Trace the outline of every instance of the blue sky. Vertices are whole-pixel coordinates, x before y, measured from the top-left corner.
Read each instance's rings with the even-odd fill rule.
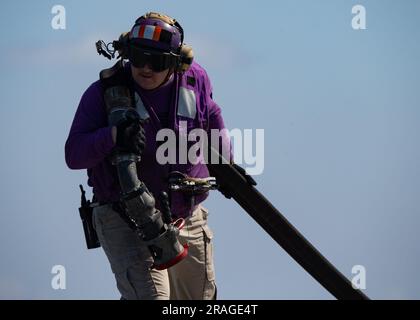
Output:
[[[0,12],[1,34],[0,90],[3,101],[0,113],[1,166],[0,265],[0,299],[115,299],[119,297],[106,257],[101,250],[86,250],[78,212],[79,198],[78,183],[86,184],[86,172],[68,170],[64,161],[64,144],[80,97],[89,84],[97,79],[100,70],[110,66],[110,62],[95,53],[94,42],[98,39],[111,41],[130,28],[136,18],[148,11],[162,11],[178,19],[185,29],[187,43],[194,47],[197,62],[206,68],[212,80],[215,100],[221,107],[228,128],[265,129],[265,171],[256,177],[259,189],[329,260],[350,279],[353,265],[364,265],[367,272],[367,294],[373,298],[420,299],[420,245],[418,240],[420,179],[418,138],[420,131],[420,61],[420,4],[417,0],[393,1],[308,0],[282,1],[186,1],[121,1],[117,2],[85,1],[10,1],[2,3]],[[215,233],[216,275],[221,299],[332,299],[330,295],[298,265],[236,204],[215,193],[205,202],[210,211],[210,224]],[[354,31],[351,27],[351,8],[358,3],[364,5],[367,12],[367,30]],[[51,288],[51,267],[58,264],[65,265],[67,274],[67,290],[58,291]],[[66,8],[66,30],[53,30],[51,8],[59,3]]]

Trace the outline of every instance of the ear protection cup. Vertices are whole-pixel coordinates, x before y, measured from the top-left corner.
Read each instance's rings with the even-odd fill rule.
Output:
[[[181,73],[185,72],[189,69],[193,62],[194,57],[193,48],[190,46],[183,43],[184,37],[184,31],[181,25],[174,19],[173,18],[174,22],[173,25],[180,31],[181,35],[181,40],[182,44],[179,50],[180,57],[178,65],[176,69],[177,72],[181,72]]]
[[[192,47],[188,45],[184,44],[183,44],[180,49],[180,56],[178,65],[176,69],[177,72],[185,72],[189,69],[192,64],[194,57],[194,55]]]
[[[129,38],[129,32],[123,32],[120,36],[118,40],[119,41],[114,41],[113,44],[114,49],[118,51],[119,55],[122,59],[128,59]]]

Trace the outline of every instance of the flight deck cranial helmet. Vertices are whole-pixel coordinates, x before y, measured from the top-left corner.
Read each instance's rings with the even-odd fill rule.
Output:
[[[148,63],[154,71],[159,72],[172,67],[176,72],[184,72],[188,70],[193,60],[193,51],[191,47],[184,44],[184,33],[180,24],[174,19],[166,15],[152,12],[150,12],[137,19],[134,25],[129,33],[125,35],[127,45],[125,53],[130,62],[136,67],[142,67]]]

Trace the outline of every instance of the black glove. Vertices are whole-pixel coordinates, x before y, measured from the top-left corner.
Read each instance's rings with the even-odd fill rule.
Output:
[[[247,174],[245,169],[234,163],[230,164],[243,176],[250,185],[255,186],[257,185],[256,181],[249,175]],[[223,185],[219,185],[219,186],[218,190],[227,198],[229,199],[232,198],[232,195],[227,188],[226,189]]]
[[[143,123],[136,111],[132,110],[133,111],[129,110],[125,113],[124,118],[117,126],[117,131],[116,144],[120,152],[124,152],[133,153],[139,156],[141,155],[145,147],[145,132],[143,127]]]

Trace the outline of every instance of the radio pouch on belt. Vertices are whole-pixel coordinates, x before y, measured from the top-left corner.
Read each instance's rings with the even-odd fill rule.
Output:
[[[82,221],[86,242],[87,248],[92,249],[100,247],[100,245],[97,234],[94,228],[93,223],[93,208],[91,205],[91,201],[86,200],[85,191],[82,185],[79,185],[81,192],[81,206],[79,209],[80,217]]]

